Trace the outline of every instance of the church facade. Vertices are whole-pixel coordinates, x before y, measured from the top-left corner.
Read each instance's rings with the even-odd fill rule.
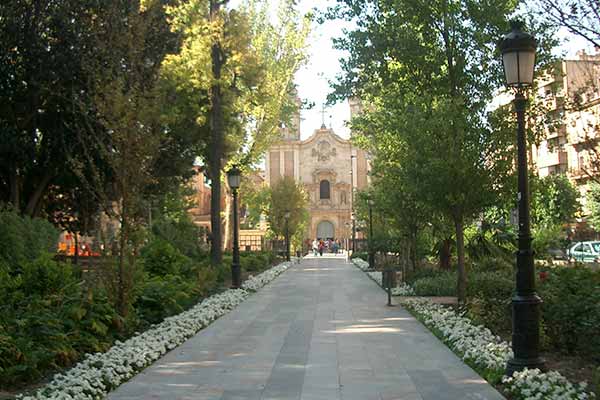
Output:
[[[324,124],[305,140],[300,140],[300,118],[296,115],[290,127],[282,127],[282,139],[268,150],[266,161],[266,183],[271,186],[284,176],[290,176],[303,185],[309,196],[308,208],[310,219],[308,226],[307,238],[322,238],[349,239],[352,234],[352,211],[353,191],[362,190],[368,186],[369,161],[366,153],[352,145],[350,141],[342,138]]]

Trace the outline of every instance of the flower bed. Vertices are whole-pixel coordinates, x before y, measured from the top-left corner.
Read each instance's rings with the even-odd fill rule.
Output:
[[[369,263],[359,258],[353,258],[353,264],[363,271],[374,281],[380,286],[383,287],[383,276],[382,272],[378,271],[368,271],[369,267]],[[392,296],[414,296],[414,292],[413,287],[403,282],[398,284],[398,286],[392,289]]]
[[[107,393],[132,377],[166,353],[179,345],[215,320],[233,309],[248,297],[250,293],[262,287],[290,267],[290,263],[283,263],[255,276],[250,278],[242,285],[242,289],[233,289],[211,296],[192,308],[178,315],[167,318],[147,331],[122,342],[118,341],[105,353],[88,354],[84,360],[66,372],[56,375],[50,383],[31,396],[18,396],[23,400],[47,400],[51,399],[72,400],[102,399]]]
[[[403,304],[410,310],[429,328],[464,360],[475,369],[491,383],[497,383],[502,376],[507,362],[513,355],[510,344],[493,335],[490,330],[484,327],[475,325],[467,318],[452,310],[424,299],[406,299]],[[586,383],[574,385],[559,373],[554,371],[543,373],[536,369],[519,372],[515,372],[512,377],[504,377],[502,380],[508,392],[512,394],[514,400],[586,400],[595,398],[594,393],[586,393]]]

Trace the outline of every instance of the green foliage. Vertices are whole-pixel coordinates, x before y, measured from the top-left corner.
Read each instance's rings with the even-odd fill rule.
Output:
[[[440,272],[430,277],[424,277],[414,281],[412,285],[416,295],[419,296],[456,296],[456,288],[457,276],[456,272]]]
[[[538,178],[534,176],[530,178],[531,196],[530,209],[531,221],[533,227],[543,228],[558,226],[571,222],[580,208],[578,191],[568,179],[565,175],[549,175],[543,178]]]
[[[180,274],[188,268],[186,267],[191,261],[170,243],[162,239],[152,239],[141,251],[141,261],[145,271],[155,276],[176,275]]]
[[[368,252],[354,252],[353,254],[352,252],[351,258],[360,258],[365,261],[368,261]]]
[[[407,277],[407,283],[412,284],[421,279],[426,278],[431,278],[437,276],[440,272],[440,271],[429,266],[421,267],[409,273]]]
[[[158,323],[167,317],[181,312],[186,308],[192,305],[197,298],[195,288],[195,282],[186,279],[177,275],[166,274],[161,276],[151,276],[145,283],[141,294],[137,299],[134,305],[138,315],[145,323],[152,324]]]
[[[168,242],[184,255],[193,259],[198,260],[205,258],[205,252],[202,248],[199,241],[200,235],[200,228],[194,224],[184,207],[178,216],[174,216],[172,211],[153,222],[151,229],[154,236]]]
[[[505,274],[509,274],[513,273],[515,260],[514,261],[514,255],[509,259],[502,257],[498,258],[490,257],[483,258],[473,264],[473,268],[474,272],[480,272],[484,273],[489,272],[500,272]]]
[[[33,260],[45,253],[55,251],[58,238],[58,231],[47,221],[40,219],[20,216],[14,211],[6,209],[0,209],[0,261],[13,268],[17,268],[29,260]]]
[[[600,231],[600,185],[597,183],[591,183],[590,188],[587,194],[587,207],[589,208],[590,214],[587,219],[590,224],[596,231]]]
[[[91,293],[85,294],[79,281],[73,277],[70,265],[53,261],[46,255],[35,260],[24,264],[22,274],[9,274],[6,268],[0,268],[0,372],[0,386],[5,386],[40,378],[47,370],[70,365],[84,352],[105,350],[113,341],[114,323],[118,315],[100,291],[96,297]]]
[[[308,200],[302,185],[298,183],[291,177],[286,176],[277,181],[270,189],[270,200],[268,205],[267,218],[269,222],[270,228],[275,234],[281,237],[285,235],[286,225],[291,237],[298,231],[302,229],[308,218],[306,208]],[[287,218],[287,226],[285,216],[289,212],[289,218]]]
[[[489,259],[481,263],[477,271],[469,274],[469,284],[467,292],[467,304],[468,316],[473,319],[476,323],[482,324],[488,327],[497,334],[508,335],[511,331],[511,301],[515,283],[512,273],[512,266],[501,259]]]
[[[532,247],[537,258],[546,258],[548,255],[548,250],[553,249],[564,249],[566,246],[566,235],[564,229],[560,226],[542,226],[534,230],[533,235]]]
[[[576,353],[597,358],[600,353],[600,338],[597,333],[600,322],[600,271],[594,271],[583,265],[570,268],[556,268],[549,271],[547,278],[540,282],[538,288],[539,293],[543,300],[542,307],[542,317],[544,321],[545,333],[552,347],[561,350],[571,353]]]
[[[240,258],[241,267],[244,271],[252,273],[261,272],[271,266],[271,264],[269,261],[269,257],[264,253],[243,253]]]
[[[483,223],[480,230],[473,227],[466,230],[465,234],[467,243],[465,247],[466,252],[471,260],[487,262],[491,259],[502,259],[507,260],[512,259],[515,249],[516,237],[512,231],[504,224],[491,224]]]

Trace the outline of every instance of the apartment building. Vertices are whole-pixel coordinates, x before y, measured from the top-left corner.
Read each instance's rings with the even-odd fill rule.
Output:
[[[544,139],[537,145],[532,145],[531,159],[537,170],[540,177],[564,173],[579,188],[585,213],[585,196],[591,179],[596,176],[600,179],[600,104],[600,50],[592,55],[580,51],[575,59],[568,59],[557,62],[554,70],[538,78],[538,88],[533,97],[535,104],[546,111],[545,116],[537,121],[538,125],[544,128]]]

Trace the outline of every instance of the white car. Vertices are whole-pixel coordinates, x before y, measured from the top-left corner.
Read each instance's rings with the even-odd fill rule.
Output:
[[[568,255],[570,260],[582,262],[600,262],[600,241],[586,241],[584,242],[578,242],[572,245],[568,250]]]

